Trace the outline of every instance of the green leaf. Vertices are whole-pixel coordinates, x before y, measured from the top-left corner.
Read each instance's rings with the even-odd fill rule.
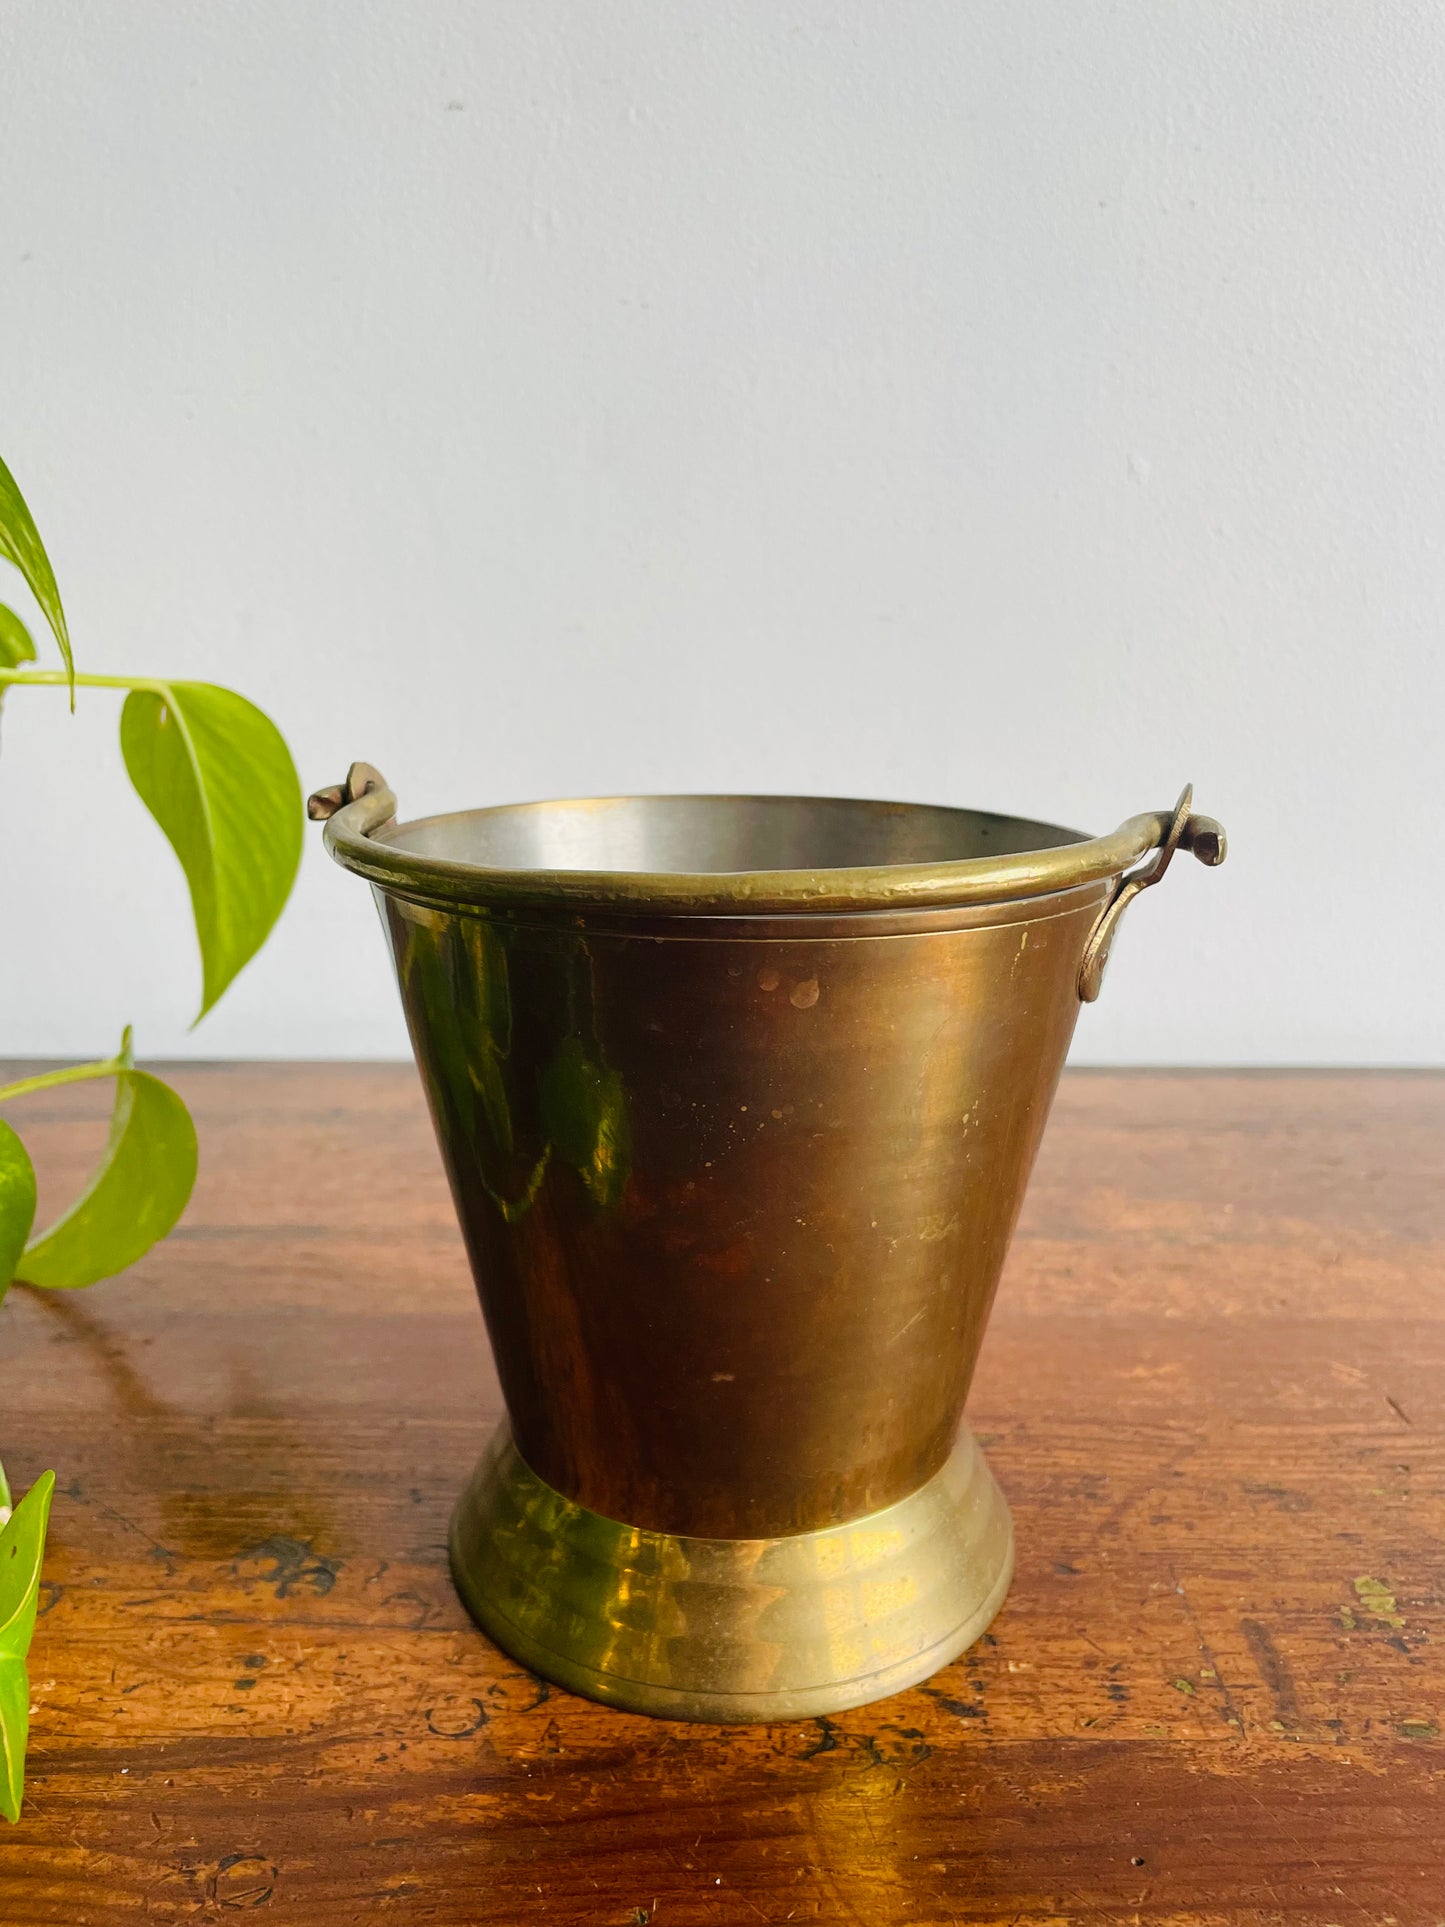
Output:
[[[9,1124],[0,1118],[0,1300],[5,1295],[32,1228],[36,1207],[36,1179],[31,1161],[20,1138]],[[0,1494],[0,1505],[9,1502]]]
[[[19,1819],[24,1781],[24,1758],[29,1719],[29,1685],[24,1661],[34,1630],[46,1529],[55,1476],[48,1470],[37,1479],[0,1532],[0,1814],[13,1823]]]
[[[24,1786],[24,1761],[29,1722],[29,1683],[24,1661],[0,1653],[0,1816],[13,1823],[19,1820]]]
[[[137,689],[128,696],[122,712],[121,744],[130,779],[179,857],[189,885],[203,967],[203,1000],[196,1021],[207,1013],[268,936],[290,893],[302,851],[303,815],[299,780],[283,737],[262,711],[234,693],[209,684],[178,682],[159,689]]]
[[[0,604],[0,668],[13,668],[22,662],[34,660],[36,656],[35,645],[22,619],[7,606]]]
[[[126,1060],[116,1072],[116,1094],[106,1151],[87,1189],[69,1211],[25,1250],[15,1272],[24,1282],[49,1288],[85,1288],[130,1266],[170,1231],[182,1213],[194,1183],[197,1161],[196,1132],[183,1102],[163,1081],[130,1066],[127,1033]]]
[[[73,678],[74,664],[65,616],[51,564],[25,501],[8,467],[0,459],[0,554],[18,568],[50,625],[68,673]]]

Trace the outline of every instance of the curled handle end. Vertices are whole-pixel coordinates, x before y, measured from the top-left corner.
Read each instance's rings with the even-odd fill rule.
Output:
[[[397,800],[380,772],[367,762],[352,763],[345,780],[312,793],[307,802],[307,814],[312,820],[326,822],[326,845],[334,854],[336,841],[369,836],[394,819]]]
[[[1187,783],[1170,817],[1161,819],[1162,838],[1142,865],[1122,877],[1097,921],[1086,944],[1079,971],[1078,995],[1086,1003],[1097,1000],[1116,931],[1124,911],[1136,896],[1162,879],[1177,849],[1189,850],[1204,865],[1212,868],[1223,862],[1227,853],[1227,837],[1221,825],[1212,818],[1192,814],[1193,786]]]
[[[1209,867],[1215,867],[1224,861],[1227,851],[1227,838],[1223,827],[1212,818],[1191,814],[1187,819],[1179,847],[1189,850],[1199,861]]]

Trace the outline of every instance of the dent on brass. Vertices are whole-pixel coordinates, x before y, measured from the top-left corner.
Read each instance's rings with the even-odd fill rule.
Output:
[[[334,856],[375,884],[413,1041],[489,1329],[510,1419],[459,1504],[452,1542],[459,1587],[483,1626],[527,1664],[612,1703],[688,1717],[770,1717],[850,1706],[924,1676],[982,1631],[1008,1584],[1013,1540],[1003,1499],[960,1421],[991,1301],[1079,1008],[1097,988],[1118,917],[1182,847],[1219,862],[1224,834],[1181,801],[1101,839],[977,813],[799,799],[627,799],[474,812],[397,827],[391,795],[372,772],[317,799]]]

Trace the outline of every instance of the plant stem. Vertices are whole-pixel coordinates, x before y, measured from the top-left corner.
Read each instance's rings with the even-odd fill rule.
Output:
[[[106,1061],[71,1067],[37,1075],[0,1088],[0,1101],[5,1101],[41,1090],[69,1083],[111,1076],[126,1068],[122,1059],[118,1057]]]
[[[75,686],[130,690],[147,690],[163,696],[169,694],[169,685],[164,680],[150,677],[117,676],[77,673],[73,679]],[[69,687],[71,680],[64,671],[37,671],[14,668],[0,668],[0,688],[22,685]]]

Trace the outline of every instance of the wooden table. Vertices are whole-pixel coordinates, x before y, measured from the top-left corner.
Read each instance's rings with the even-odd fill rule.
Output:
[[[924,1688],[835,1720],[718,1730],[622,1716],[546,1687],[498,1654],[468,1622],[449,1584],[443,1543],[451,1502],[499,1407],[481,1325],[413,1074],[408,1067],[196,1067],[175,1074],[202,1131],[202,1179],[184,1228],[130,1276],[78,1295],[13,1292],[0,1312],[0,1444],[18,1486],[50,1464],[60,1479],[36,1646],[31,1786],[22,1825],[0,1831],[0,1921],[6,1927],[221,1920],[250,1909],[280,1923],[843,1923],[1329,1923],[1435,1927],[1445,1919],[1445,1293],[1445,1079],[1424,1075],[1074,1075],[1066,1079],[996,1311],[969,1411],[1016,1510],[1019,1573],[991,1636]],[[97,1093],[74,1089],[29,1103],[30,1140],[60,1196],[92,1150]]]

